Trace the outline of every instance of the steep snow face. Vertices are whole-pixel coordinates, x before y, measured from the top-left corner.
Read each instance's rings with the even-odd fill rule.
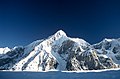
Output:
[[[93,45],[93,46],[96,50],[100,56],[108,57],[109,59],[109,57],[113,59],[112,60],[117,64],[120,64],[120,38],[116,39],[106,39],[106,38],[101,42]]]

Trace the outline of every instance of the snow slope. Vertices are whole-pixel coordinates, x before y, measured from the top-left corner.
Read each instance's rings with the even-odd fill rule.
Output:
[[[76,72],[78,73],[74,72],[62,72],[58,71],[52,72],[53,71],[49,72],[6,72],[8,71],[4,72],[0,72],[0,78],[3,79],[119,79],[120,77],[120,70],[115,71],[117,70],[112,70],[110,71],[96,72],[78,72],[80,73]]]

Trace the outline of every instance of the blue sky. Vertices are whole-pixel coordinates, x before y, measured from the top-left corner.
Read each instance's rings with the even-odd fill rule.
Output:
[[[26,45],[34,41],[39,39],[46,38],[51,35],[55,33],[56,31],[60,29],[64,30],[67,34],[69,36],[74,37],[78,37],[84,39],[90,43],[92,44],[95,43],[100,42],[102,39],[107,38],[119,38],[120,36],[120,1],[118,0],[0,0],[0,47],[4,47],[8,46],[9,47],[13,47],[17,45]]]

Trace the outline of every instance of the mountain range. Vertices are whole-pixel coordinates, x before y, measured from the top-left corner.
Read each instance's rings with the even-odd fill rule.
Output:
[[[0,70],[19,71],[47,71],[51,70],[66,71],[72,71],[91,70],[99,70],[104,69],[119,68],[120,66],[120,38],[116,39],[104,39],[100,42],[95,44],[90,44],[84,40],[79,38],[74,38],[68,37],[64,31],[60,30],[54,34],[46,39],[39,40],[35,41],[30,44],[26,46],[14,46],[16,47],[9,49],[11,48],[6,47],[4,48],[0,48]]]

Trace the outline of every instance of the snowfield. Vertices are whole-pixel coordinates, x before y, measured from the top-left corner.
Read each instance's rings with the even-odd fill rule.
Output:
[[[56,71],[42,72],[29,72],[25,71],[21,72],[16,71],[12,72],[14,71],[10,72],[12,71],[1,71],[0,74],[0,79],[120,79],[120,70],[118,69],[114,69],[116,70],[105,70],[101,72],[100,70],[92,71],[85,72],[83,71],[79,72],[69,71],[71,72],[65,71],[60,72],[62,71]]]

